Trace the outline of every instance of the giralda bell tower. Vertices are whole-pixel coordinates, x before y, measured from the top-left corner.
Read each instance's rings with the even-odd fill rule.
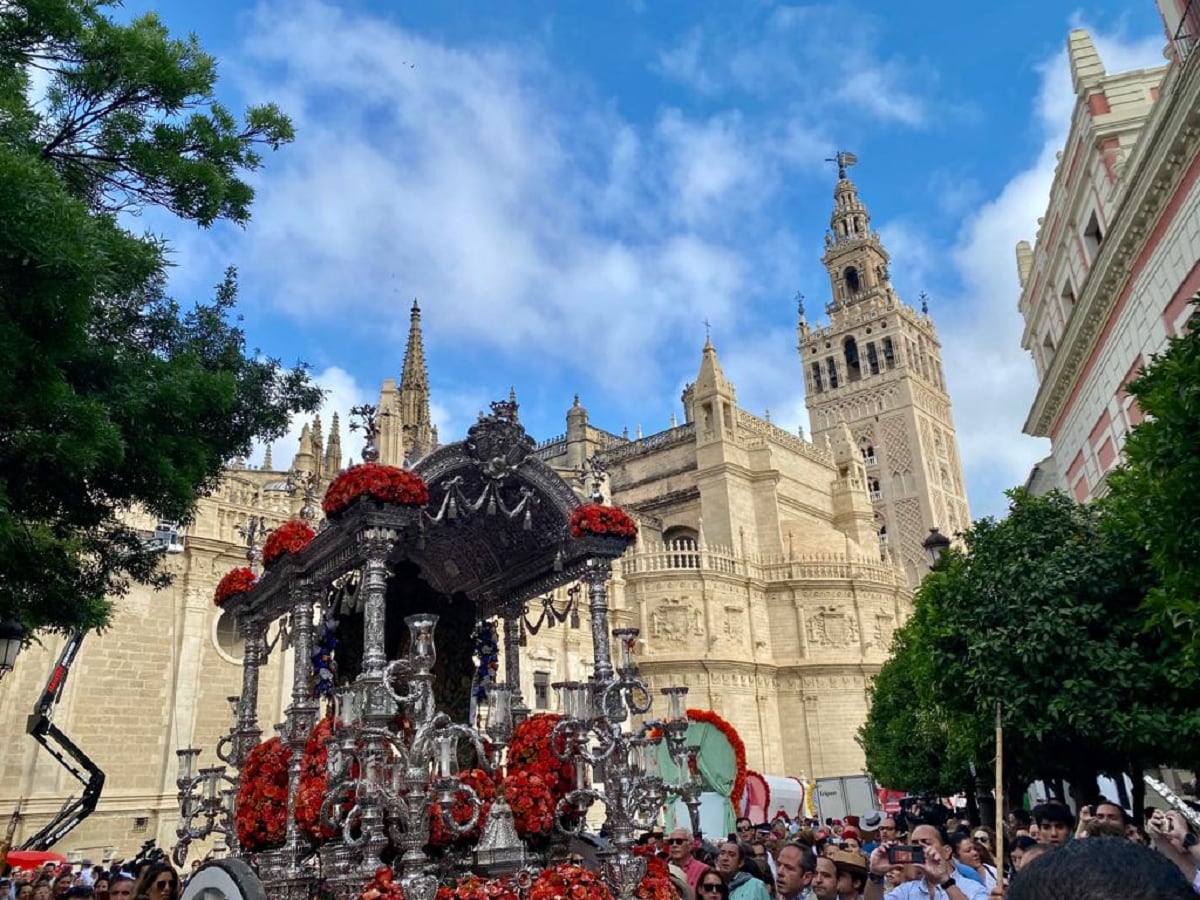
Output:
[[[798,342],[814,441],[819,445],[844,421],[850,428],[863,455],[882,553],[900,563],[914,587],[928,569],[923,543],[933,526],[951,538],[971,525],[962,469],[940,354],[940,344],[924,298],[919,312],[900,300],[889,278],[889,257],[846,170],[858,160],[852,153],[837,153],[838,181],[834,190],[834,205],[822,260],[830,279],[832,299],[826,306],[829,324],[821,326],[809,324],[800,300]]]

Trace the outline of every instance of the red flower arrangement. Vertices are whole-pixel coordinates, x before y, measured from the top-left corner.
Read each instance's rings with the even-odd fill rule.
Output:
[[[377,463],[365,463],[341,471],[328,488],[322,506],[327,517],[335,518],[359,498],[363,496],[369,496],[386,503],[408,506],[423,506],[429,501],[428,488],[420,477],[404,469]]]
[[[554,827],[556,800],[546,779],[541,775],[528,771],[513,771],[504,779],[503,786],[504,797],[512,810],[516,830],[523,837],[538,837],[550,834]]]
[[[242,769],[236,804],[235,823],[239,842],[243,849],[254,852],[279,845],[285,840],[287,825],[288,768],[290,760],[290,751],[277,736],[259,744],[251,750]]]
[[[473,790],[482,802],[478,817],[471,829],[460,835],[454,834],[443,821],[441,803],[431,804],[430,814],[431,836],[430,843],[436,846],[446,846],[457,841],[467,842],[477,840],[496,793],[495,781],[484,770],[476,768],[460,773],[459,777],[462,782]],[[466,793],[459,790],[450,810],[451,818],[460,826],[470,821],[472,808]]]
[[[515,727],[509,745],[507,763],[509,773],[523,772],[540,776],[547,784],[556,802],[574,788],[574,767],[571,763],[560,760],[551,750],[551,738],[554,728],[562,718],[558,714],[540,713],[528,717]],[[561,745],[558,750],[566,750]]]
[[[317,722],[306,741],[301,764],[301,774],[296,796],[294,815],[300,830],[316,843],[323,843],[335,836],[336,831],[322,822],[320,816],[327,789],[327,777],[326,770],[328,753],[326,743],[336,724],[333,719],[326,717]],[[343,801],[343,811],[348,811],[353,804],[352,798]]]
[[[623,537],[632,540],[637,536],[637,526],[633,519],[619,507],[612,507],[600,504],[586,504],[578,507],[572,512],[570,520],[571,533],[576,539],[587,534]]]
[[[394,870],[385,866],[377,869],[372,879],[365,887],[359,896],[359,900],[404,900],[404,895],[399,884],[394,879]]]
[[[287,521],[272,531],[264,544],[262,558],[264,567],[270,567],[285,554],[296,554],[303,550],[314,538],[315,532],[305,521],[296,519]]]
[[[440,886],[436,895],[436,900],[521,900],[522,896],[520,887],[516,879],[510,876],[486,880],[472,873],[458,879],[454,886]]]
[[[737,803],[745,789],[747,767],[745,746],[736,729],[726,720],[710,710],[687,709],[687,716],[691,721],[709,724],[716,728],[729,742],[735,754],[736,768],[735,778],[730,796],[731,801]]]
[[[679,900],[679,894],[669,876],[668,864],[665,860],[656,856],[654,852],[647,847],[641,846],[634,848],[634,854],[647,859],[647,871],[635,893],[638,900]]]
[[[228,572],[219,582],[214,593],[214,601],[217,606],[221,606],[233,596],[245,593],[252,589],[256,582],[256,575],[247,567],[239,567]]]
[[[582,867],[565,864],[545,869],[535,880],[528,894],[529,900],[562,900],[567,897],[571,900],[613,900],[613,895],[598,873]]]

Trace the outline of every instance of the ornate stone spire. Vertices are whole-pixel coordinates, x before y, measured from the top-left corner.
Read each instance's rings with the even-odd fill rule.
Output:
[[[421,324],[421,312],[418,301],[414,300],[410,314],[410,326],[397,398],[405,460],[411,463],[428,454],[434,447],[436,440],[430,419],[428,371],[425,360]]]
[[[305,423],[302,428],[299,443],[299,448],[291,467],[294,471],[314,472],[316,461],[313,451],[312,430],[309,423]]]
[[[329,438],[324,457],[323,473],[326,478],[332,478],[341,467],[341,456],[339,416],[335,410],[332,419]]]
[[[266,446],[264,453],[264,457],[262,465],[262,470],[267,471],[273,470],[272,446],[269,442]]]

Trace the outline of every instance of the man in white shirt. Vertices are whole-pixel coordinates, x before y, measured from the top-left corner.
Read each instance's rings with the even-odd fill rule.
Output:
[[[930,825],[918,825],[911,832],[911,843],[922,848],[925,861],[920,867],[924,876],[921,880],[908,882],[884,894],[882,880],[886,874],[897,866],[888,861],[887,849],[895,845],[890,842],[883,844],[872,853],[870,861],[871,878],[866,887],[865,900],[949,900],[986,900],[989,891],[981,884],[970,880],[956,880],[951,848],[945,834],[940,828]]]

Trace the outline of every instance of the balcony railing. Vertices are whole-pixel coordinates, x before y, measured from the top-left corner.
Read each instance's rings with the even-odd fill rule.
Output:
[[[754,556],[749,558],[738,555],[731,548],[718,546],[698,547],[689,540],[657,544],[643,544],[638,551],[627,553],[620,561],[622,574],[626,577],[668,572],[679,574],[688,572],[746,578],[768,583],[802,580],[864,580],[882,584],[899,586],[905,584],[905,577],[897,568],[875,557],[856,558],[837,553],[807,554],[788,559],[782,556]]]
[[[1175,32],[1173,40],[1181,66],[1187,60],[1195,49],[1197,42],[1200,37],[1200,0],[1188,0]]]

